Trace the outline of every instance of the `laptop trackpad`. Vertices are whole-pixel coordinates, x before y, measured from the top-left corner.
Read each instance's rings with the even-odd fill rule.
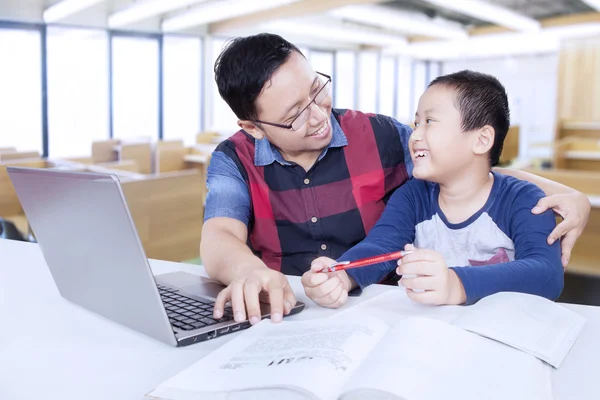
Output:
[[[198,296],[207,297],[215,299],[220,291],[225,288],[225,286],[213,280],[197,275],[179,271],[177,272],[159,275],[155,276],[157,283],[163,284],[178,288],[187,293]]]

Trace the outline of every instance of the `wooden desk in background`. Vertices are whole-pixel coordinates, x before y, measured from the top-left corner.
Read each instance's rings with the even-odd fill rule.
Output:
[[[555,144],[555,164],[557,169],[563,169],[583,171],[596,171],[600,172],[600,139],[592,138],[566,137]]]
[[[199,247],[204,214],[205,184],[204,168],[192,168],[160,174],[137,174],[137,163],[131,160],[119,161],[105,161],[98,164],[82,164],[71,161],[36,159],[34,160],[15,160],[8,163],[0,164],[0,216],[16,224],[17,228],[25,235],[28,231],[28,223],[5,167],[12,165],[37,168],[56,168],[73,170],[116,174],[120,179],[133,219],[148,257],[172,261],[179,261],[197,258],[199,254]]]
[[[588,223],[582,234],[579,238],[573,250],[567,272],[589,275],[600,276],[600,172],[581,171],[569,170],[554,170],[526,169],[529,172],[563,184],[588,195],[592,206]]]

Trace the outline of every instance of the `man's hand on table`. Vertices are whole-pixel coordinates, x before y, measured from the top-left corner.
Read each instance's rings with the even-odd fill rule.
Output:
[[[261,318],[260,302],[269,303],[271,308],[271,318],[273,322],[280,322],[284,315],[288,315],[296,303],[296,298],[285,275],[277,271],[270,269],[265,266],[252,269],[235,279],[224,289],[219,294],[215,303],[213,315],[217,320],[223,316],[225,304],[230,301],[235,322],[244,322],[247,318],[252,325],[260,322]]]

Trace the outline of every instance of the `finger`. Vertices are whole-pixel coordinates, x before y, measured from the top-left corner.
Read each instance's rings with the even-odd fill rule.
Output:
[[[423,304],[438,305],[439,303],[437,300],[437,293],[434,291],[416,292],[408,288],[406,291],[408,297],[415,302]]]
[[[242,322],[246,320],[245,304],[244,297],[244,281],[234,281],[231,285],[231,301],[234,318],[236,322]]]
[[[344,284],[339,276],[334,276],[322,284],[315,288],[314,294],[316,299],[322,299],[329,295],[333,291],[340,285]]]
[[[328,275],[320,272],[315,272],[311,270],[304,273],[300,281],[304,287],[313,287],[318,286],[322,283],[328,279]]]
[[[553,202],[552,197],[545,197],[541,199],[540,199],[536,205],[532,210],[533,215],[534,214],[540,214],[554,207],[555,203]]]
[[[291,288],[288,283],[284,288],[284,314],[286,315],[290,314],[292,308],[296,305],[297,301],[295,296]]]
[[[219,293],[215,301],[213,313],[214,318],[218,319],[222,318],[224,312],[225,304],[230,300],[231,286],[228,286]]]
[[[320,257],[316,259],[311,263],[311,271],[314,272],[319,272],[325,268],[329,267],[332,264],[336,262],[336,261],[328,257]]]
[[[406,244],[404,248],[405,251],[415,251],[416,249],[416,247],[412,244]]]
[[[566,269],[571,257],[571,253],[576,241],[580,234],[580,233],[574,230],[569,231],[563,238],[561,242],[561,261],[564,269]]]
[[[434,278],[426,276],[427,277],[405,278],[403,277],[400,281],[401,285],[408,289],[415,290],[421,290],[419,291],[428,290],[433,290],[435,287],[435,282]]]
[[[337,301],[325,307],[332,308],[338,308],[345,304],[347,302],[348,296],[348,292],[345,290],[343,290],[340,296]]]
[[[562,237],[564,236],[574,228],[574,224],[572,224],[567,220],[563,220],[562,222],[558,224],[548,237],[547,242],[550,246],[551,245]]]
[[[440,273],[440,266],[436,263],[431,262],[427,261],[416,261],[418,262],[404,263],[397,268],[396,271],[398,275],[415,275],[432,276],[436,275]]]
[[[304,273],[301,278],[301,284],[305,287],[310,287],[314,286],[312,283],[312,277],[315,273],[311,271],[308,271]]]
[[[322,284],[330,279],[330,275],[329,275],[325,273],[319,273],[321,272],[316,273],[310,272],[310,274],[311,274],[309,278],[310,282],[309,286],[314,287],[316,287]]]
[[[398,264],[404,264],[412,262],[421,261],[436,261],[440,259],[440,255],[438,252],[428,249],[416,249],[411,253],[406,255],[402,258]]]
[[[257,284],[246,282],[243,289],[243,293],[249,322],[253,325],[260,322],[261,313],[259,299],[260,288]]]
[[[317,299],[317,303],[323,306],[327,307],[332,304],[339,300],[339,299],[341,295],[344,290],[343,284],[342,284],[341,280],[338,280],[338,285],[333,288],[330,292],[321,297],[322,298]]]
[[[277,280],[271,280],[268,285],[268,290],[270,302],[270,306],[271,320],[274,322],[278,322],[282,321],[283,313],[284,293],[281,281]]]

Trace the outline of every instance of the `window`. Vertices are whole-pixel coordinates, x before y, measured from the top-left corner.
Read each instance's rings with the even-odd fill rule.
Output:
[[[428,69],[429,67],[428,74],[428,80],[427,85],[436,78],[441,75],[441,64],[442,63],[433,61],[428,63]]]
[[[332,76],[334,71],[334,56],[333,52],[318,51],[314,50],[310,52],[308,59],[314,71],[316,71]],[[335,95],[334,91],[329,90],[332,97],[333,104],[335,104]],[[332,83],[334,88],[337,81]]]
[[[359,82],[358,105],[359,110],[366,113],[377,113],[377,108],[378,70],[379,54],[372,52],[363,52],[359,54]]]
[[[379,98],[379,107],[378,112],[384,115],[393,116],[395,109],[395,93],[396,89],[395,78],[395,60],[391,57],[382,57],[380,65],[379,82],[379,88],[378,92]]]
[[[426,82],[427,76],[426,63],[421,61],[413,61],[413,98],[412,109],[410,115],[414,115],[418,107],[418,103],[421,96],[424,92],[428,83]]]
[[[117,139],[128,139],[144,137],[158,138],[159,87],[159,79],[158,39],[152,38],[114,36],[112,40],[113,56],[113,80],[112,84],[113,114],[113,137]]]
[[[100,31],[49,27],[47,32],[48,80],[49,156],[54,157],[70,157],[90,155],[92,141],[107,139],[109,135],[108,64],[108,37],[106,32]]]
[[[201,79],[202,75],[201,66],[201,59],[202,44],[200,38],[186,37],[165,37],[163,44],[163,62],[164,68],[163,72],[164,120],[164,126],[163,139],[183,139],[186,145],[193,145],[195,141],[195,135],[201,131]]]
[[[228,39],[222,39],[216,38],[212,40],[212,62],[211,75],[213,79],[211,79],[212,91],[211,89],[212,103],[212,117],[210,125],[208,126],[209,130],[213,130],[224,133],[228,136],[240,129],[237,125],[238,118],[236,116],[219,94],[217,86],[214,80],[214,64],[221,52]]]
[[[38,151],[42,154],[42,105],[41,60],[41,44],[39,31],[0,29],[0,54],[2,58],[0,65],[0,124],[0,147],[15,147],[20,151]]]
[[[334,66],[333,64],[334,56],[332,52],[315,51],[311,51],[309,57],[309,61],[313,69],[331,76],[333,73]]]
[[[304,56],[305,58],[310,59],[310,49],[308,47],[302,46],[297,46],[298,48]]]
[[[333,86],[335,90],[334,97],[334,105],[338,108],[343,108],[352,109],[356,108],[355,100],[356,78],[356,56],[354,52],[350,51],[338,51],[335,56],[336,60],[335,66],[336,68],[333,78],[335,82]]]
[[[396,107],[396,119],[403,123],[412,125],[414,121],[414,113],[411,108],[411,104],[412,94],[411,90],[412,84],[412,64],[411,59],[404,57],[399,57],[397,61],[397,71],[396,94],[397,98]]]

